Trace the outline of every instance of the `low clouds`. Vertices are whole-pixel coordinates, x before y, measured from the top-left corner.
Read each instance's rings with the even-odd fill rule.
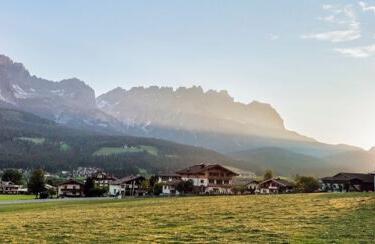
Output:
[[[356,29],[350,30],[351,29],[348,30],[341,30],[318,33],[317,33],[302,35],[303,40],[304,39],[313,39],[321,41],[340,42],[345,42],[355,40],[360,38],[361,36],[360,31]]]
[[[324,4],[322,8],[326,15],[318,18],[318,20],[325,24],[331,30],[323,32],[314,32],[302,35],[301,36],[302,39],[311,39],[319,41],[324,41],[334,43],[342,43],[351,42],[362,38],[361,24],[356,14],[356,9],[360,8],[364,12],[371,12],[375,13],[375,7],[368,4],[365,2],[360,1],[355,9],[352,5],[343,5],[343,6]],[[333,51],[342,55],[355,58],[366,58],[375,56],[375,44],[366,45],[347,47],[334,47]]]
[[[360,24],[357,20],[355,13],[351,5],[347,5],[343,7],[336,7],[332,5],[323,5],[322,9],[328,13],[328,15],[318,18],[320,21],[328,23],[335,26],[336,30],[326,31],[327,32],[311,33],[302,35],[301,38],[306,39],[313,39],[321,41],[340,42],[346,42],[355,40],[360,38],[361,36]]]
[[[336,48],[335,51],[346,56],[357,58],[365,58],[373,56],[375,56],[375,44],[372,45],[359,47],[347,48]]]
[[[375,4],[374,6],[370,6],[366,3],[362,1],[361,1],[358,3],[360,7],[361,7],[364,12],[373,12],[375,15]]]

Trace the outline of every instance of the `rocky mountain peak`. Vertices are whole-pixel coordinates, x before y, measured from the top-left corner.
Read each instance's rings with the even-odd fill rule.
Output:
[[[254,102],[248,105],[237,102],[224,90],[220,91],[210,90],[206,92],[199,86],[174,88],[153,86],[151,87],[135,87],[128,90],[117,88],[102,95],[97,98],[97,103],[101,109],[120,120],[126,123],[139,124],[146,124],[178,129],[184,129],[225,133],[234,133],[249,134],[258,132],[259,128],[277,130],[285,130],[283,121],[277,112],[268,104],[258,102]]]
[[[0,65],[9,65],[13,64],[13,61],[8,57],[4,55],[0,54]]]
[[[94,90],[84,82],[76,78],[67,79],[57,82],[44,79],[31,75],[21,63],[17,63],[2,54],[0,57],[0,104],[12,107],[34,113],[46,118],[62,123],[70,123],[71,121],[84,120],[79,123],[91,123],[95,118],[98,112],[102,118],[106,118],[101,111],[97,109],[95,94]]]

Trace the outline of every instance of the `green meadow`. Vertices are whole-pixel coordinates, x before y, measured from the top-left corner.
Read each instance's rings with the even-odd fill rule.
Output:
[[[373,243],[375,239],[375,193],[360,193],[358,194],[308,194],[257,196],[230,196],[159,198],[71,202],[67,201],[34,204],[0,205],[0,234],[3,242],[28,243],[35,243],[46,242],[53,243],[132,242],[180,242],[207,243],[211,242],[232,243]]]
[[[15,195],[7,194],[1,195],[0,193],[0,203],[1,201],[5,201],[22,200],[26,200],[35,199],[35,195]]]
[[[108,156],[116,154],[132,153],[136,153],[145,152],[150,154],[154,156],[157,156],[158,154],[158,149],[152,146],[140,145],[142,146],[130,147],[103,147],[93,153],[94,156]]]

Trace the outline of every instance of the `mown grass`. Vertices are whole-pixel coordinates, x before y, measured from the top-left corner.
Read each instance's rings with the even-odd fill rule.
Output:
[[[371,193],[364,194],[304,194],[292,195],[193,197],[117,200],[101,202],[57,202],[51,203],[10,205],[0,206],[0,234],[3,242],[39,243],[44,242],[59,243],[106,242],[182,242],[205,243],[209,242],[234,243],[373,243],[375,239],[375,194]]]
[[[93,153],[94,156],[108,156],[116,154],[133,153],[145,152],[150,154],[154,156],[157,156],[158,154],[158,149],[152,146],[140,145],[141,146],[131,147],[126,147],[128,148],[120,147],[103,147]]]
[[[35,195],[16,195],[11,194],[7,195],[0,195],[0,201],[4,201],[21,200],[27,200],[34,199],[35,197]]]

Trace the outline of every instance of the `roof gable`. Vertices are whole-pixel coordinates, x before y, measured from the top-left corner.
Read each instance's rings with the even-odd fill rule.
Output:
[[[112,183],[115,185],[124,184],[132,183],[131,182],[136,181],[138,181],[136,180],[141,181],[145,180],[145,177],[141,176],[127,176],[122,178],[118,180]]]
[[[234,175],[234,176],[238,175],[238,174],[234,172],[219,164],[207,164],[201,163],[203,164],[194,165],[185,169],[180,170],[175,173],[180,174],[198,174],[203,173],[209,170],[213,169],[218,168],[225,171],[230,173]]]
[[[78,181],[73,179],[69,179],[69,180],[63,182],[58,185],[61,186],[59,185],[73,184],[77,184],[83,186],[81,185],[85,185],[84,184]]]
[[[339,182],[350,181],[355,179],[368,183],[370,183],[374,182],[374,175],[370,174],[360,173],[339,173],[331,177],[326,177],[322,178],[322,181],[341,181]]]
[[[294,186],[294,183],[284,179],[277,178],[273,178],[271,179],[265,180],[258,184],[262,185],[271,181],[279,185],[286,187],[290,187]]]

